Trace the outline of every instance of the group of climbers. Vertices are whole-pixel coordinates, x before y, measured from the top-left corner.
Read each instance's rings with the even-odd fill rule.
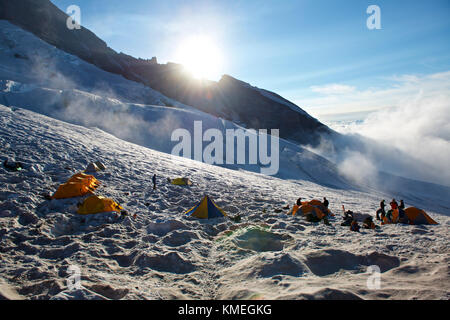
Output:
[[[382,225],[391,223],[414,224],[419,224],[423,223],[428,224],[436,224],[436,222],[432,219],[422,210],[412,207],[405,209],[405,204],[403,200],[400,200],[400,204],[393,198],[390,204],[391,208],[387,213],[385,210],[385,200],[383,199],[380,203],[380,207],[376,212],[376,219],[380,221]],[[330,225],[328,217],[333,215],[328,208],[330,202],[324,197],[322,203],[318,200],[302,201],[302,198],[298,198],[292,210],[292,215],[294,215],[300,211],[308,222],[318,222],[323,221],[325,225]],[[352,231],[358,232],[361,228],[357,221],[362,221],[362,229],[375,229],[380,227],[374,223],[372,215],[358,213],[356,214],[350,210],[345,210],[344,206],[342,206],[344,215],[341,226],[347,226]]]
[[[398,204],[394,197],[390,203],[391,208],[387,213],[385,210],[385,200],[383,199],[380,203],[380,207],[376,212],[376,218],[384,223],[393,223],[394,221],[394,216],[393,218],[394,213],[398,212],[398,218],[396,222],[405,224],[409,224],[410,222],[409,218],[408,217],[405,212],[405,207],[404,200],[400,200],[400,204]]]
[[[433,220],[423,210],[413,207],[405,209],[405,205],[402,199],[399,206],[394,198],[391,204],[391,210],[386,213],[384,209],[384,200],[381,201],[379,210],[377,210],[377,220],[384,219],[381,224],[392,223],[427,224],[438,224]],[[314,199],[309,201],[303,201],[300,196],[296,201],[292,209],[291,213],[294,217],[298,212],[309,222],[318,222],[322,221],[326,225],[331,225],[328,218],[335,215],[328,209],[329,201],[325,196],[322,201]],[[362,229],[374,229],[381,228],[373,222],[373,218],[370,214],[355,213],[350,210],[345,210],[344,206],[342,206],[344,214],[341,226],[347,226],[352,231],[358,232],[361,228],[357,221],[362,221]],[[217,207],[212,200],[205,196],[205,198],[195,206],[189,210],[185,212],[185,216],[191,216],[199,218],[206,218],[227,216],[221,209]],[[274,211],[279,214],[285,210],[289,210],[289,205],[285,205],[282,209],[275,208]],[[392,222],[387,222],[388,217],[390,213],[392,216]],[[241,220],[239,215],[239,219],[230,219],[238,223]],[[262,212],[266,212],[265,208]]]

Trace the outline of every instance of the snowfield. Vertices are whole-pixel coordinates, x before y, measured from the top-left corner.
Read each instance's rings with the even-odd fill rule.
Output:
[[[340,225],[342,208],[373,215],[381,198],[390,199],[388,195],[373,191],[368,192],[347,188],[329,188],[307,180],[285,180],[242,170],[233,170],[210,165],[152,150],[117,138],[101,130],[67,123],[28,110],[0,105],[0,128],[1,162],[8,157],[23,162],[25,169],[19,172],[11,172],[0,166],[0,296],[12,298],[41,299],[343,299],[450,299],[448,218],[445,208],[436,212],[430,207],[422,207],[440,224],[432,226],[387,225],[375,230],[362,230],[357,234]],[[95,193],[114,198],[131,214],[137,214],[136,220],[130,217],[120,218],[111,213],[93,215],[86,218],[75,213],[80,198],[47,201],[43,195],[51,194],[74,173],[83,170],[89,162],[97,160],[106,164],[107,169],[94,175],[103,183]],[[298,216],[290,216],[287,209],[277,212],[288,203],[291,207],[299,196],[308,199],[327,197],[336,216],[330,220],[331,226],[308,222]],[[230,215],[240,214],[243,221],[236,223],[224,218],[204,221],[184,217],[183,212],[196,204],[206,193]],[[70,275],[69,266],[78,266],[81,270],[81,288],[69,290],[66,281]],[[373,290],[367,286],[371,265],[378,265],[381,271],[380,288]],[[191,188],[167,184],[165,178],[190,177],[194,184]],[[151,179],[154,172],[158,178],[158,188],[153,192]],[[448,199],[443,199],[442,205],[447,205]]]
[[[6,21],[0,21],[0,160],[13,159],[24,164],[24,170],[12,173],[0,165],[0,298],[31,299],[450,299],[449,262],[450,188],[394,176],[386,173],[380,174],[385,186],[357,184],[345,178],[332,162],[294,143],[280,139],[280,170],[276,176],[260,175],[261,164],[223,165],[215,166],[171,155],[171,132],[180,127],[193,134],[193,121],[202,121],[203,130],[214,128],[224,133],[227,129],[246,129],[236,123],[224,120],[177,102],[148,87],[106,72],[52,46]],[[104,163],[108,169],[94,174],[102,183],[96,194],[116,199],[131,215],[123,219],[112,213],[83,216],[76,214],[76,204],[84,198],[46,200],[46,195],[53,194],[59,185],[97,159]],[[374,215],[381,199],[405,199],[406,206],[419,206],[440,224],[432,226],[387,225],[375,230],[362,230],[358,234],[341,225],[342,205],[355,212]],[[307,222],[302,217],[290,215],[286,205],[292,206],[299,196],[306,200],[328,198],[335,217],[330,220],[331,226]],[[241,215],[242,220],[237,224],[226,218],[203,221],[185,217],[183,213],[198,203],[206,193],[231,216]],[[81,288],[69,288],[67,281],[78,266],[81,272]],[[170,185],[166,178],[189,177],[195,184],[189,187]],[[366,285],[374,282],[373,265],[381,270],[380,289]],[[271,92],[260,90],[262,94],[293,109],[284,99]],[[158,190],[152,190],[151,178],[155,172],[158,180]]]

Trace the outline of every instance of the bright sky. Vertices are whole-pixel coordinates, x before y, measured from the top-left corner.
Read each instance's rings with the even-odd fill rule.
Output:
[[[184,63],[197,70],[199,75],[218,80],[225,73],[261,88],[276,92],[295,103],[315,116],[338,113],[358,112],[392,106],[407,98],[420,93],[423,87],[429,88],[429,94],[449,93],[450,73],[450,0],[369,0],[328,1],[318,0],[277,1],[273,0],[192,0],[188,1],[172,0],[135,0],[131,1],[115,0],[51,0],[64,12],[69,5],[78,5],[81,10],[81,24],[95,33],[116,51],[143,58],[157,57],[160,63],[173,62]],[[366,21],[370,14],[365,12],[369,5],[378,5],[381,11],[381,30],[368,30]],[[202,48],[197,58],[195,48],[201,44]],[[202,68],[202,61],[207,61],[207,66]]]

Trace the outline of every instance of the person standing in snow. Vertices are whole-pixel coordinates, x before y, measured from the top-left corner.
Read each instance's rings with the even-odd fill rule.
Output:
[[[400,204],[398,208],[399,213],[399,217],[398,222],[401,223],[405,224],[409,224],[409,219],[406,214],[404,210],[405,206],[404,201],[402,200],[400,200]]]
[[[385,200],[383,199],[380,203],[380,207],[376,212],[376,219],[378,220],[382,220],[385,216],[386,215],[385,208],[386,204],[385,206]],[[381,218],[380,216],[381,213]]]
[[[301,202],[301,198],[298,198],[295,205],[293,207],[292,211],[292,215],[295,215],[296,213],[302,205]]]
[[[325,198],[327,197],[322,198],[324,199],[323,203],[324,207],[328,209],[329,201]]]
[[[156,174],[154,174],[152,178],[153,186],[153,190],[157,189],[156,188]]]

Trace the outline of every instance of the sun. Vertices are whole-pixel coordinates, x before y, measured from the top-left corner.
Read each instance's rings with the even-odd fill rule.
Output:
[[[215,42],[210,37],[202,35],[195,35],[197,36],[192,36],[182,41],[178,49],[176,57],[176,62],[182,64],[190,74],[196,78],[214,80],[221,76],[222,62],[222,56],[221,51]]]

